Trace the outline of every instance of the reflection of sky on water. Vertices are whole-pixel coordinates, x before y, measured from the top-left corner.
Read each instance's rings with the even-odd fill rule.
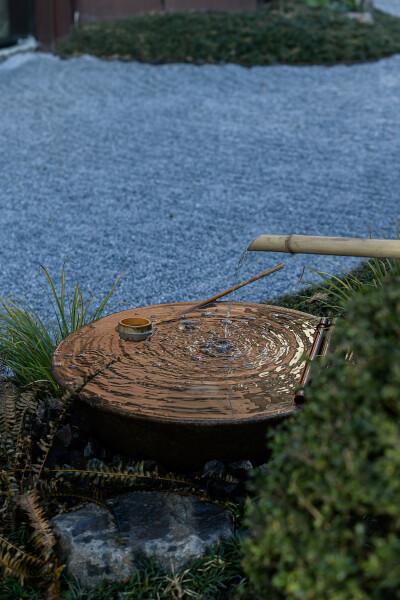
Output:
[[[96,397],[99,404],[108,404],[157,418],[213,420],[256,417],[266,413],[273,414],[289,410],[292,405],[294,391],[304,366],[303,358],[313,340],[314,328],[307,322],[276,308],[235,302],[230,316],[229,339],[224,338],[226,315],[215,304],[206,311],[194,311],[189,318],[170,319],[174,311],[169,304],[133,310],[123,316],[151,316],[155,326],[154,334],[145,342],[121,341],[114,328],[121,315],[107,317],[69,337],[59,348],[53,364],[56,373],[65,387],[72,387],[86,372],[106,367],[86,386],[83,396]],[[120,361],[105,367],[114,357],[119,357]]]

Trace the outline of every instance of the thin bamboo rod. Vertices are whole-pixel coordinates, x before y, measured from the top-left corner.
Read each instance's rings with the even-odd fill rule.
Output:
[[[184,314],[207,305],[232,292],[237,290],[244,286],[262,278],[271,274],[284,268],[284,263],[278,263],[278,264],[263,272],[255,276],[224,291],[219,293],[214,296],[195,305],[183,313],[179,314]]]
[[[252,242],[248,248],[249,251],[258,251],[281,252],[313,254],[366,257],[389,258],[400,258],[400,240],[374,239],[334,237],[295,235],[261,235]]]

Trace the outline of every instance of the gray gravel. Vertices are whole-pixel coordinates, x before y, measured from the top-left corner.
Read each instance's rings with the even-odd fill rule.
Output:
[[[105,294],[118,274],[128,268],[114,299],[140,305],[205,298],[232,285],[235,266],[242,251],[257,235],[266,233],[350,236],[368,236],[370,226],[375,237],[395,234],[394,219],[400,216],[400,55],[369,64],[330,67],[264,67],[168,65],[154,66],[132,62],[108,62],[89,57],[62,60],[49,54],[17,55],[0,64],[0,208],[0,296],[14,294],[28,301],[43,315],[48,307],[39,286],[45,281],[37,266],[43,263],[57,280],[64,262],[70,282],[81,282],[84,293]],[[348,269],[358,263],[357,259],[280,254],[250,253],[244,264],[240,278],[247,278],[282,260],[286,269],[239,291],[235,299],[255,302],[296,290],[304,264],[332,271],[332,263]]]
[[[400,0],[374,0],[374,6],[375,8],[393,15],[400,17]]]

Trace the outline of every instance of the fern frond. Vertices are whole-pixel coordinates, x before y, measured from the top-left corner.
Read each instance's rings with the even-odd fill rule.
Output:
[[[55,421],[49,423],[50,432],[46,437],[46,441],[41,439],[41,448],[44,453],[41,461],[37,464],[33,465],[33,469],[36,473],[34,487],[37,488],[55,436],[64,418],[69,407],[82,390],[94,377],[113,364],[120,361],[119,356],[106,364],[94,372],[91,372],[70,390],[64,393],[59,401],[61,412]]]
[[[43,561],[19,548],[0,535],[0,567],[4,576],[19,577],[22,584],[24,579],[28,577],[31,568],[34,567],[41,569],[43,565]]]
[[[0,548],[0,567],[5,577],[18,577],[22,585],[24,581],[28,576],[29,572],[29,568],[25,565],[21,559],[16,556],[13,556],[6,552],[6,553]]]
[[[41,439],[38,443],[39,448],[43,451],[43,455],[39,463],[32,465],[32,469],[36,474],[34,485],[34,489],[38,487],[43,469],[46,462],[56,434],[65,416],[68,409],[74,400],[86,383],[86,380],[73,388],[73,390],[66,392],[59,400],[61,411],[57,419],[49,422],[49,432],[45,437],[47,439]]]
[[[37,490],[32,490],[16,498],[16,501],[26,513],[33,528],[32,538],[34,545],[38,550],[45,561],[48,561],[53,554],[53,549],[56,543],[56,540],[50,525],[44,515],[43,509],[39,504]]]
[[[49,490],[47,497],[52,500],[55,499],[62,499],[78,501],[80,503],[94,503],[100,506],[109,510],[109,507],[104,498],[102,494],[96,488],[92,488],[89,495],[87,489],[82,488],[74,489],[64,489],[60,488],[62,489]]]
[[[12,431],[12,437],[14,444],[15,451],[14,464],[14,469],[16,469],[21,455],[24,455],[24,460],[26,464],[26,455],[24,445],[22,441],[25,437],[30,429],[32,419],[37,409],[37,405],[38,401],[36,392],[25,392],[25,393],[18,395],[16,399],[16,408],[17,418]]]
[[[2,392],[0,395],[0,441],[2,450],[5,455],[13,455],[15,448],[15,444],[12,433],[14,427],[17,420],[16,405],[17,392],[12,384],[6,383],[2,385]]]
[[[41,587],[45,588],[45,600],[59,600],[61,596],[61,586],[60,577],[65,565],[63,564],[59,566],[57,560],[52,564],[47,565],[47,568],[42,570],[41,573],[45,579],[43,583],[42,581]]]
[[[209,474],[205,473],[207,474],[202,474],[194,477],[194,481],[196,481],[204,483],[204,481],[214,480],[223,481],[229,483],[235,483],[235,484],[239,483],[239,479],[227,473],[225,475],[221,475]]]
[[[87,469],[50,469],[45,471],[46,474],[54,474],[56,479],[73,483],[77,478],[86,486],[90,486],[90,489],[96,488],[106,487],[164,491],[181,495],[196,497],[203,500],[210,500],[207,492],[191,479],[172,473],[168,473],[160,475],[157,468],[152,471],[145,470],[143,461],[134,467],[128,466],[124,467],[121,463],[118,466],[112,465],[101,464],[92,469],[89,464]]]
[[[19,483],[14,472],[13,471],[1,470],[0,473],[0,494],[2,497],[0,503],[0,518],[4,529],[8,529],[13,530],[15,527],[15,517],[16,513],[15,502],[15,498],[20,494]]]
[[[102,463],[93,469],[89,463],[86,469],[51,469],[44,471],[47,473],[54,473],[58,479],[66,475],[70,478],[78,478],[87,483],[100,486],[110,484],[130,485],[153,479],[159,481],[163,481],[167,484],[175,483],[186,487],[193,485],[192,481],[174,473],[168,473],[160,475],[157,468],[152,471],[144,470],[143,463],[138,463],[134,467],[128,466],[124,468],[123,465],[107,465]]]

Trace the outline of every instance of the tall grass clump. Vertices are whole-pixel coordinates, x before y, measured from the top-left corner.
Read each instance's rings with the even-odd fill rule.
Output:
[[[336,267],[337,273],[332,273],[308,266],[304,267],[299,283],[308,285],[297,293],[284,295],[273,301],[266,301],[268,303],[313,313],[323,316],[336,317],[342,315],[348,302],[357,294],[367,293],[372,288],[379,288],[388,277],[395,277],[400,275],[400,259],[371,258],[362,260],[360,265],[351,272]],[[400,245],[400,222],[396,218],[395,223],[397,239]],[[306,278],[307,271],[313,273],[319,279],[311,281]]]
[[[96,309],[92,310],[93,294],[88,300],[84,300],[78,284],[71,295],[66,288],[64,266],[62,272],[60,291],[57,291],[47,270],[42,266],[49,288],[46,294],[52,307],[53,317],[48,322],[44,322],[28,303],[17,297],[0,298],[0,353],[3,357],[5,367],[11,371],[16,384],[21,387],[36,384],[45,384],[57,391],[58,387],[52,375],[51,368],[51,357],[57,345],[71,333],[86,324],[98,319],[109,304],[110,298],[123,274],[121,274]]]
[[[396,259],[364,259],[363,263],[365,267],[362,271],[363,276],[360,278],[360,271],[357,273],[348,273],[344,270],[340,270],[342,275],[334,275],[308,266],[304,268],[301,281],[312,286],[318,286],[316,283],[304,280],[304,275],[305,269],[307,269],[317,275],[320,279],[319,285],[321,284],[321,279],[325,287],[326,296],[320,295],[318,298],[322,305],[330,309],[336,314],[342,314],[347,303],[356,293],[365,293],[368,289],[380,287],[388,276],[393,276],[400,275],[400,260]]]

